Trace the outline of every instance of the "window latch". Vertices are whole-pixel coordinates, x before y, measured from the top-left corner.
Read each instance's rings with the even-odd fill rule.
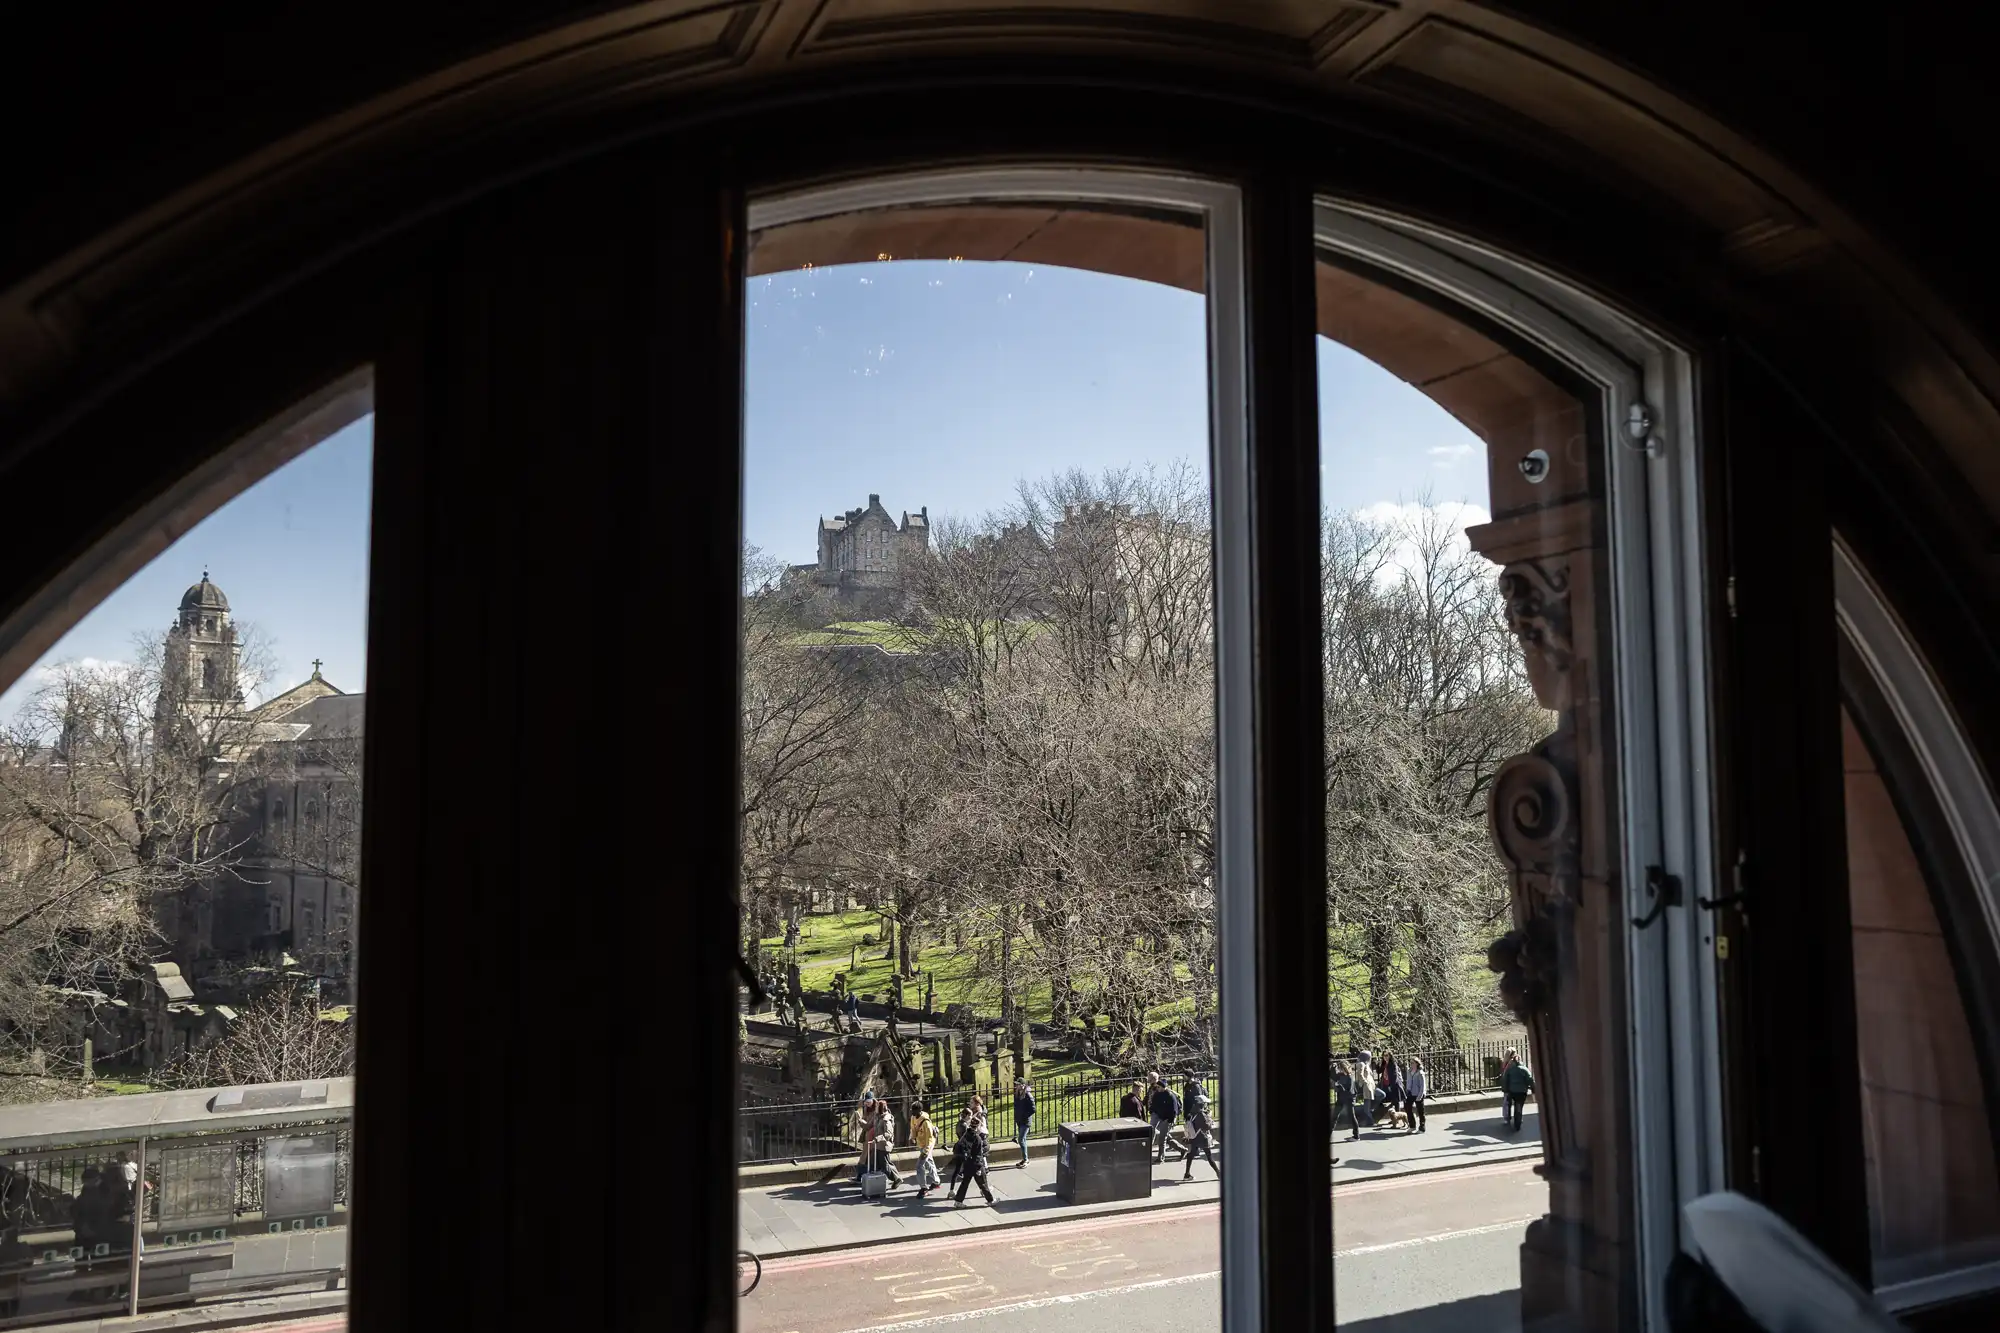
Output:
[[[1748,853],[1740,852],[1732,873],[1732,892],[1715,898],[1701,898],[1697,900],[1701,907],[1710,911],[1716,911],[1747,902],[1749,895],[1745,880],[1745,864]]]
[[[1646,873],[1646,886],[1653,905],[1644,916],[1631,918],[1634,928],[1643,930],[1659,920],[1668,906],[1681,906],[1683,901],[1683,892],[1681,882],[1677,877],[1667,873],[1660,865],[1648,866]]]

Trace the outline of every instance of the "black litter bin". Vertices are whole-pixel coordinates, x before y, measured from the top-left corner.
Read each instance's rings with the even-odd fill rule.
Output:
[[[1059,1198],[1074,1205],[1151,1197],[1151,1125],[1131,1118],[1060,1124],[1056,1184]]]

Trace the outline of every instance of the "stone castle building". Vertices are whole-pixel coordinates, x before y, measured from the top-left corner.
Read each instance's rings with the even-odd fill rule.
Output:
[[[1124,638],[1139,629],[1140,608],[1171,586],[1175,595],[1207,601],[1210,548],[1206,525],[1173,520],[1117,502],[1066,503],[1045,533],[1024,522],[974,537],[971,549],[999,562],[1017,576],[1021,615],[1034,616],[1083,610],[1073,602],[1080,595],[1094,603],[1089,610],[1113,637]],[[866,506],[816,521],[817,560],[787,568],[782,590],[801,605],[810,603],[827,621],[891,618],[908,609],[906,575],[911,562],[932,550],[927,508],[893,518],[873,493]]]
[[[834,517],[820,517],[816,530],[817,558],[814,563],[790,566],[787,580],[846,618],[863,619],[892,614],[901,606],[905,563],[929,549],[929,521],[926,507],[913,514],[904,510],[899,523],[881,504],[879,494],[869,494],[867,505]]]

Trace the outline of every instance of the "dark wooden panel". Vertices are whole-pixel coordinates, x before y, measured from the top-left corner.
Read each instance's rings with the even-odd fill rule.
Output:
[[[1854,1068],[1856,1032],[1852,924],[1846,885],[1838,650],[1826,499],[1825,436],[1758,363],[1726,347],[1712,365],[1708,389],[1718,393],[1722,539],[1718,562],[1733,581],[1734,616],[1723,611],[1716,665],[1721,682],[1718,825],[1725,869],[1740,858],[1744,902],[1725,910],[1716,930],[1730,941],[1724,981],[1729,1007],[1725,1068],[1726,1109],[1740,1150],[1730,1164],[1731,1186],[1764,1200],[1861,1282],[1870,1276],[1860,1099]]]
[[[1258,1089],[1263,1329],[1333,1328],[1333,1239],[1326,1148],[1312,1146],[1303,1168],[1297,1147],[1330,1143],[1328,1003],[1322,664],[1322,587],[1319,574],[1320,506],[1312,188],[1305,178],[1276,174],[1251,178],[1245,197],[1246,310],[1253,561],[1257,909]]]
[[[661,1292],[672,1292],[674,1327],[727,1329],[734,1315],[728,1260],[735,1232],[733,1175],[735,638],[738,532],[740,227],[730,198],[687,157],[609,157],[483,201],[436,238],[430,291],[382,374],[371,634],[367,910],[362,913],[362,1063],[352,1322],[367,1329],[423,1328],[417,1303],[441,1285],[464,1325],[627,1329],[662,1317]],[[633,1024],[665,1024],[671,1011],[672,1087],[655,1091],[619,1078]],[[700,622],[705,652],[660,654],[660,625]],[[677,991],[669,1011],[648,956],[671,950]],[[643,698],[630,685],[641,663],[649,686]]]

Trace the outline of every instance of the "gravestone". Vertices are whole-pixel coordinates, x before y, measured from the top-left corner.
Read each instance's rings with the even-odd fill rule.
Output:
[[[961,1029],[960,1041],[959,1082],[965,1085],[972,1085],[976,1080],[976,1070],[978,1062],[977,1037],[975,1031],[969,1027]]]
[[[954,1086],[957,1082],[955,1064],[953,1057],[953,1044],[947,1039],[940,1038],[932,1040],[933,1056],[933,1067],[936,1072],[938,1085],[944,1087]]]

